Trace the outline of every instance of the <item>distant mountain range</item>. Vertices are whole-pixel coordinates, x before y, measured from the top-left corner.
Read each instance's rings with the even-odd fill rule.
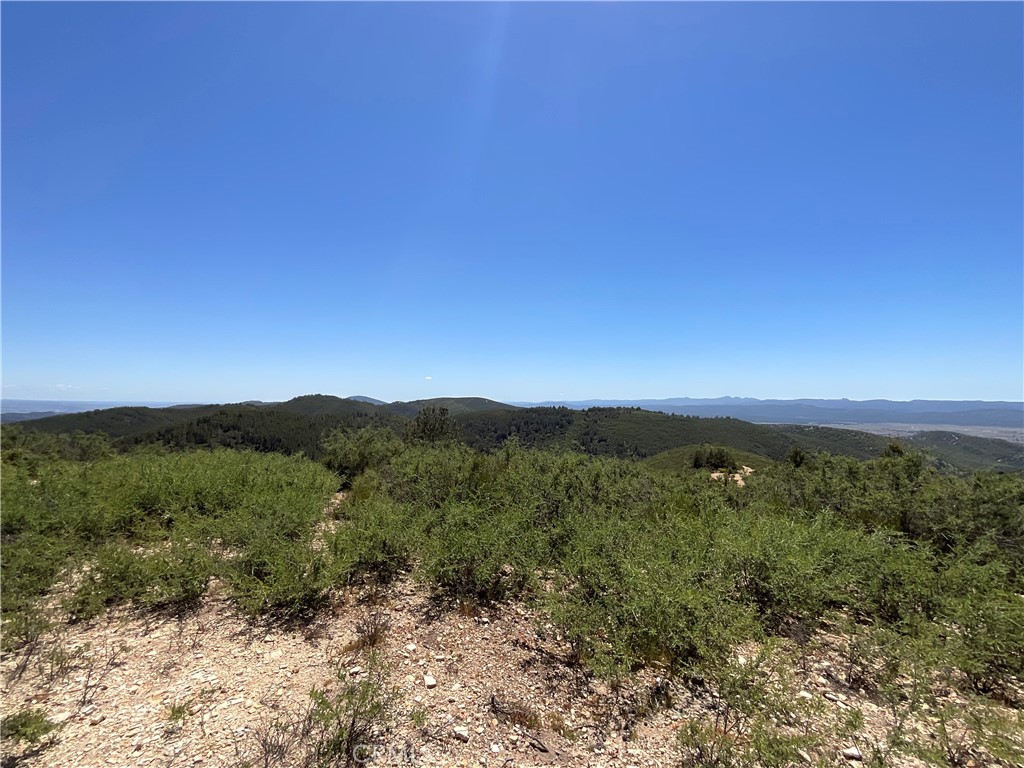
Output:
[[[0,422],[7,423],[30,420],[64,414],[79,413],[93,410],[120,407],[146,407],[155,408],[178,407],[173,401],[147,401],[143,402],[121,401],[83,401],[35,400],[4,398],[0,400]]]
[[[757,423],[858,425],[888,423],[989,427],[1024,429],[1024,402],[998,401],[960,401],[914,400],[910,401],[827,399],[761,400],[752,398],[722,397],[709,399],[683,398],[623,400],[550,401],[537,403],[515,403],[522,406],[560,406],[578,409],[597,407],[633,407],[673,414],[713,417],[733,417]]]

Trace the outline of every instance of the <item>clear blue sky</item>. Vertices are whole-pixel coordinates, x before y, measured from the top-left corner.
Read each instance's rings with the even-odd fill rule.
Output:
[[[407,399],[445,395],[477,395],[510,400],[692,396],[1022,399],[1024,384],[1024,4],[759,4],[5,4],[2,8],[2,321],[4,397],[216,401],[284,398],[311,392]]]

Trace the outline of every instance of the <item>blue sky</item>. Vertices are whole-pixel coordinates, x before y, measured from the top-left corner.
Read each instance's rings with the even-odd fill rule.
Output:
[[[2,4],[2,287],[3,395],[16,398],[217,401],[284,398],[311,392],[407,399],[446,395],[477,395],[509,400],[699,396],[1024,399],[1024,5],[959,3],[765,4]]]

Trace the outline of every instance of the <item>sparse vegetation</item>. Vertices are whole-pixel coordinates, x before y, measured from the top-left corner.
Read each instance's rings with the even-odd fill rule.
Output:
[[[345,670],[339,667],[337,673],[338,690],[335,694],[318,688],[310,692],[310,705],[296,716],[274,720],[257,728],[249,750],[237,763],[237,768],[269,768],[282,765],[317,768],[360,765],[371,761],[395,719],[395,692],[389,682],[387,669],[376,655],[370,654],[366,673],[355,680],[350,680]]]
[[[789,679],[789,666],[784,659],[773,658],[774,648],[770,644],[762,647],[756,657],[731,656],[700,668],[699,679],[716,697],[711,715],[704,719],[688,721],[680,731],[678,737],[682,766],[691,767],[739,768],[743,766],[784,767],[801,762],[800,751],[816,743],[815,737],[793,726],[800,722],[798,700],[793,698],[792,684]]]

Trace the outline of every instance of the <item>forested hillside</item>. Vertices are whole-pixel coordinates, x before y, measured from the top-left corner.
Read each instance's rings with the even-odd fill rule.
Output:
[[[383,406],[393,412],[406,417],[413,418],[426,407],[444,408],[453,416],[497,410],[516,410],[518,407],[483,398],[465,397],[467,398],[437,398],[405,402],[396,402]]]
[[[112,437],[121,437],[142,433],[174,424],[182,423],[216,411],[223,406],[209,405],[182,408],[121,407],[61,415],[21,422],[27,428],[55,434],[70,433],[78,431],[90,433],[102,432]]]
[[[480,398],[447,398],[382,405],[324,395],[310,395],[275,404],[165,408],[119,408],[58,416],[20,423],[24,429],[56,434],[77,432],[104,433],[126,447],[150,443],[182,448],[201,446],[247,447],[262,451],[300,452],[318,458],[321,441],[330,430],[377,425],[402,433],[421,411],[439,412],[452,419],[457,436],[476,450],[492,451],[514,435],[522,446],[585,452],[592,455],[642,459],[681,447],[708,444],[722,446],[774,460],[782,460],[795,447],[809,454],[823,452],[863,459],[879,456],[889,444],[889,438],[853,430],[812,426],[755,424],[728,417],[707,418],[667,414],[635,408],[594,408],[579,411],[561,407],[516,408]],[[988,468],[1010,470],[1024,469],[1024,449],[1001,440],[961,436],[954,433],[924,433],[905,442],[934,456],[943,467],[967,471]]]
[[[905,439],[909,447],[933,454],[952,467],[968,470],[974,470],[991,468],[1020,469],[1024,464],[1024,446],[995,438],[981,438],[948,431],[929,431],[915,434]]]

